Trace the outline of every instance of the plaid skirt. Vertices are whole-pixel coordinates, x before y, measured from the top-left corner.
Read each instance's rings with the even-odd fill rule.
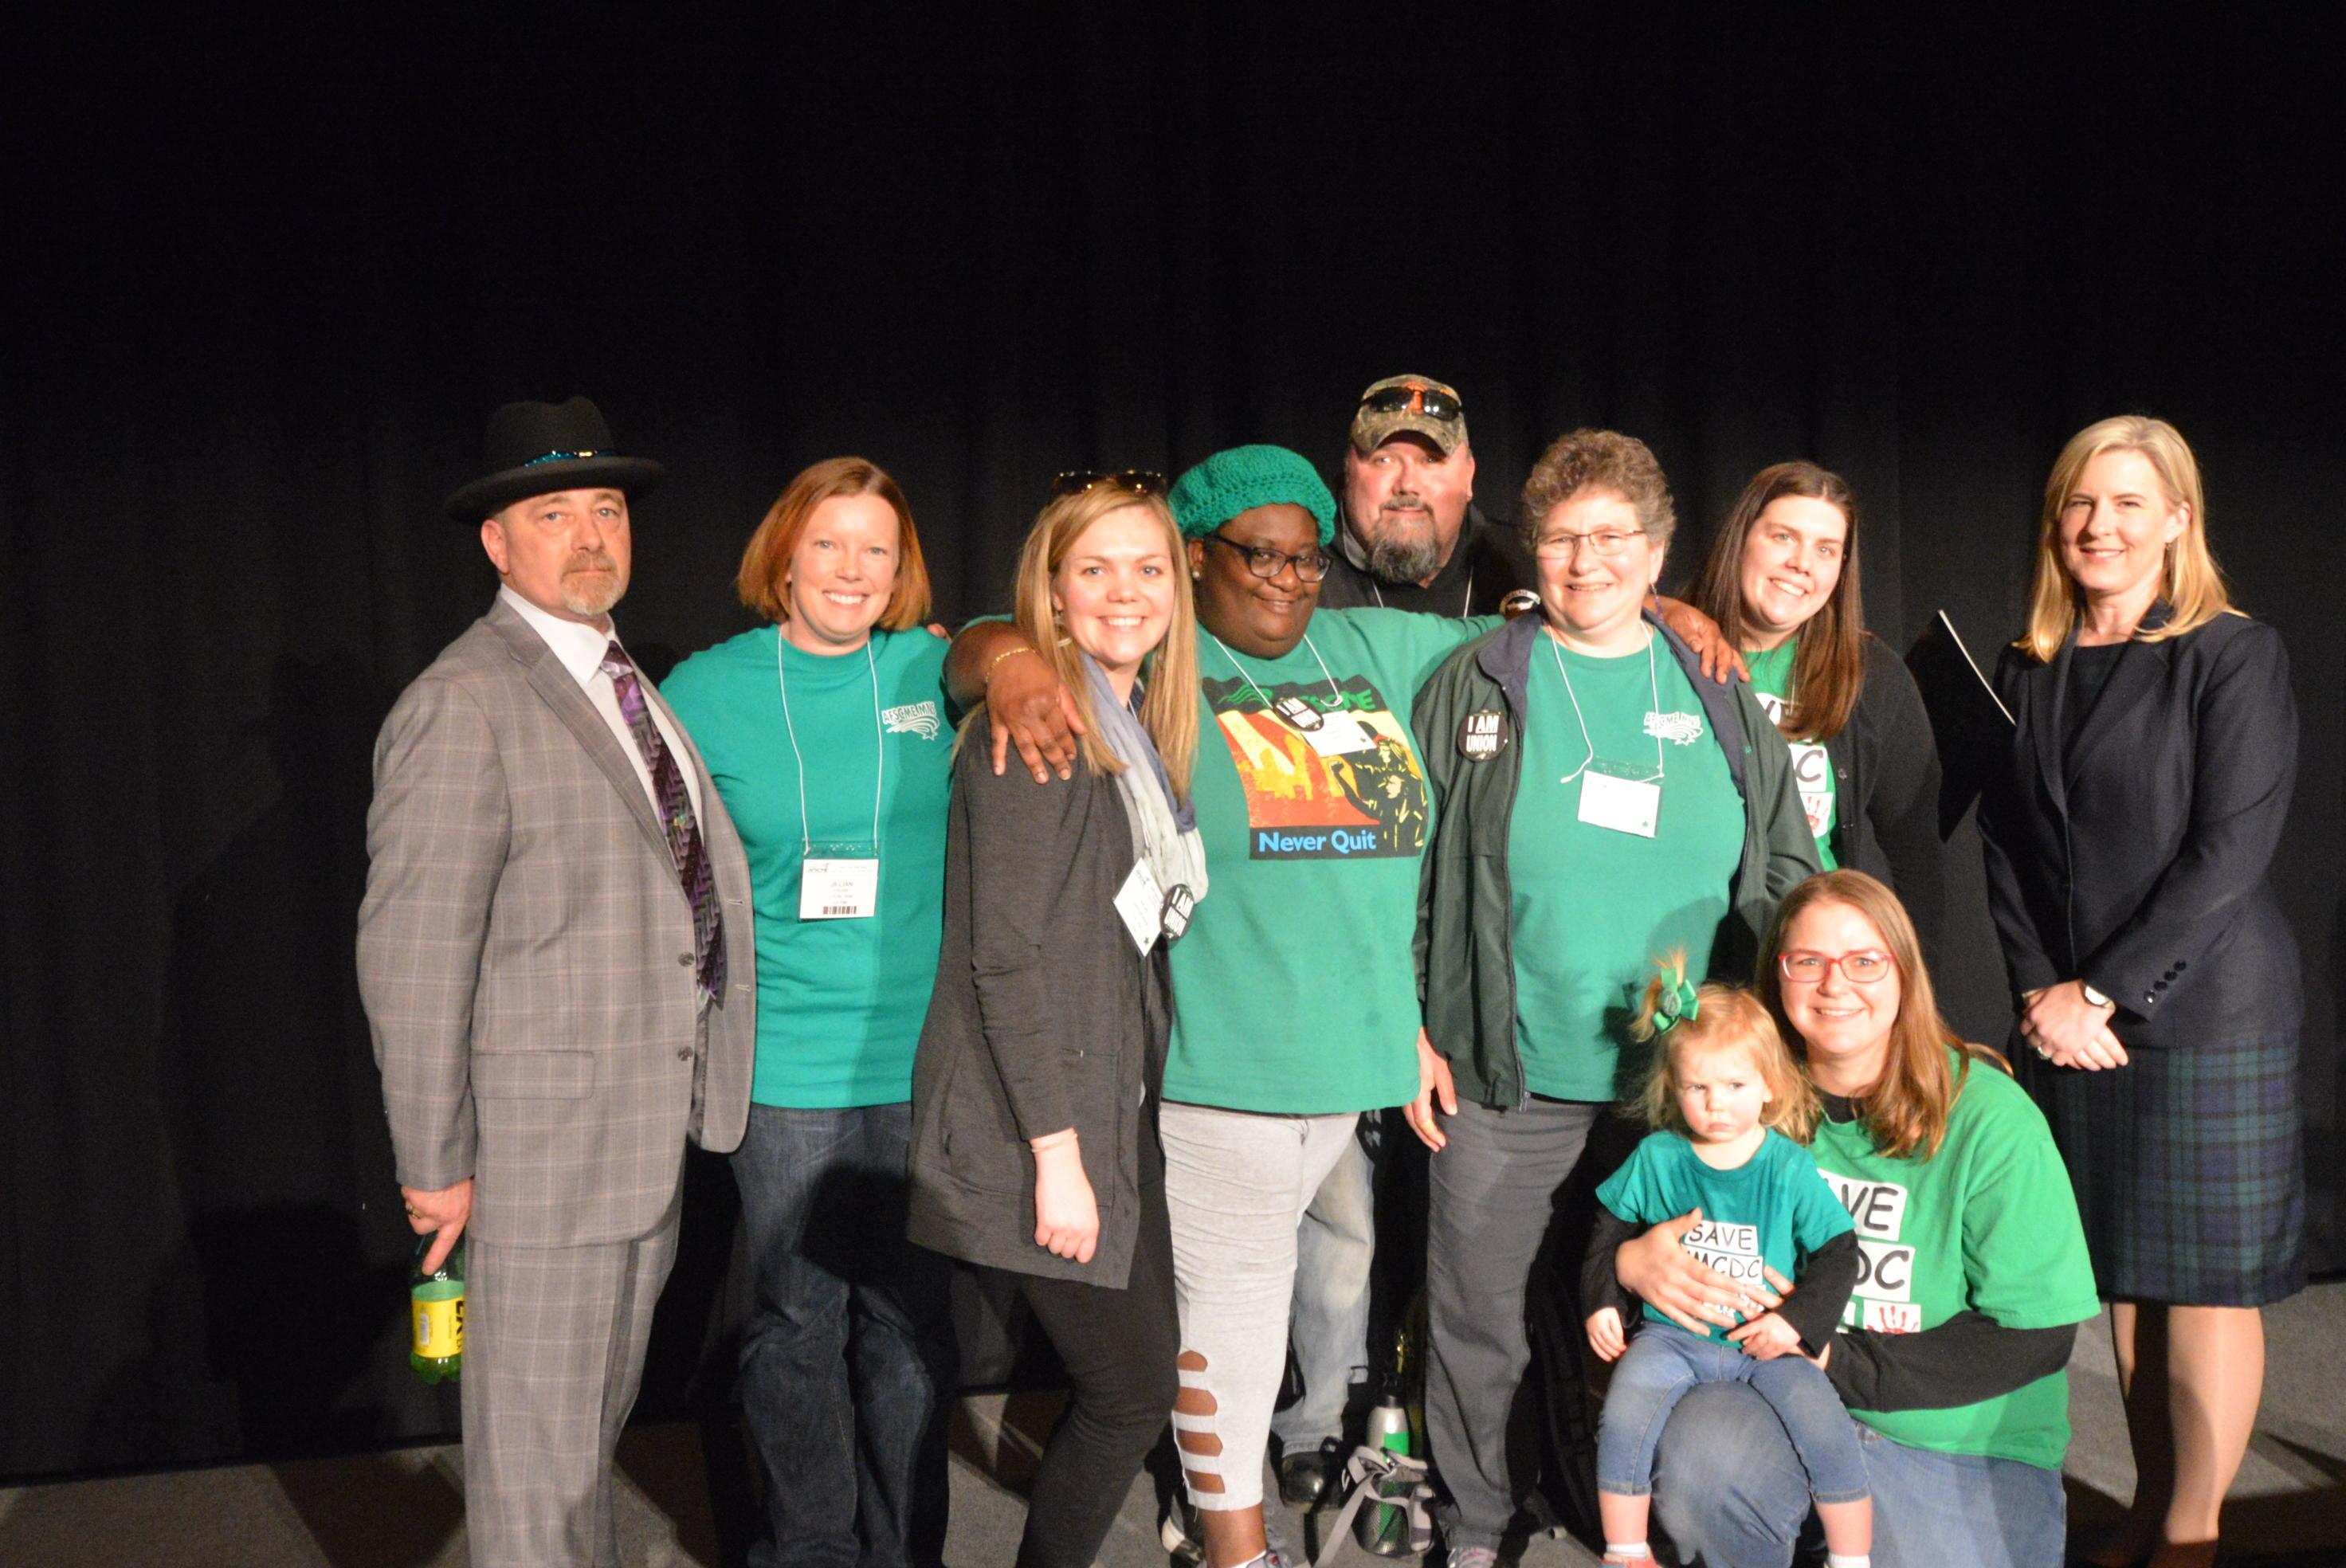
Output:
[[[2291,1031],[2230,1042],[2132,1052],[2127,1067],[2098,1072],[2051,1067],[2024,1049],[2014,1055],[2021,1077],[2047,1115],[2074,1186],[2099,1291],[2106,1298],[2189,1305],[2258,1306],[2283,1299],[2306,1285],[2305,1206],[2298,1033]]]

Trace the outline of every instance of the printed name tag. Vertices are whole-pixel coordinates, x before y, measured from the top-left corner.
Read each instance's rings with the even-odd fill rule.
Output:
[[[802,921],[871,918],[876,914],[879,861],[874,858],[809,858],[802,861],[800,917]]]
[[[1123,919],[1140,954],[1148,954],[1161,932],[1165,905],[1164,896],[1145,860],[1137,861],[1114,900],[1117,911]]]
[[[1358,718],[1347,712],[1321,715],[1321,724],[1316,728],[1306,732],[1305,738],[1316,753],[1322,758],[1331,758],[1376,749],[1376,738]]]
[[[1594,765],[1583,775],[1577,819],[1585,823],[1649,839],[1655,837],[1661,790],[1658,781],[1623,778],[1601,772]]]

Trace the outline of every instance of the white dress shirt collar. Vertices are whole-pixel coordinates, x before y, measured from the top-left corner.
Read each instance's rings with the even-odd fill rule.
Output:
[[[501,585],[497,596],[515,609],[548,646],[562,665],[582,688],[586,687],[598,672],[610,643],[617,640],[615,622],[610,630],[602,630],[554,615],[529,602],[509,586]]]

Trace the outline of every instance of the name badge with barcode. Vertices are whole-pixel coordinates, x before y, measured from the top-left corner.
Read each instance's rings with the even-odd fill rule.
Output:
[[[802,861],[800,916],[802,921],[870,918],[876,914],[879,861],[876,857],[861,858],[808,858]]]
[[[1145,859],[1137,861],[1114,898],[1114,905],[1140,954],[1148,955],[1162,932],[1165,907],[1164,895]]]
[[[1324,758],[1341,757],[1377,749],[1377,739],[1356,717],[1348,713],[1334,713],[1323,716],[1322,726],[1307,733],[1305,738],[1318,755]]]
[[[1620,777],[1599,770],[1598,765],[1592,765],[1583,775],[1577,820],[1588,824],[1649,839],[1656,835],[1661,790],[1658,781]]]

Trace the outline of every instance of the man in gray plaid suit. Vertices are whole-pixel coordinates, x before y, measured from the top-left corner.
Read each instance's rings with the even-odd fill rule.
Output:
[[[618,454],[594,404],[576,397],[563,404],[510,403],[490,423],[484,475],[449,498],[451,514],[475,525],[502,583],[494,606],[402,694],[378,737],[357,959],[408,1217],[417,1234],[437,1233],[429,1265],[468,1234],[468,1308],[462,1386],[468,1537],[475,1566],[617,1563],[610,1489],[614,1444],[637,1393],[652,1311],[675,1255],[685,1139],[724,1152],[740,1141],[749,1101],[756,1011],[749,878],[739,840],[689,737],[619,646],[609,613],[626,589],[631,556],[628,504],[664,476],[659,464]]]

